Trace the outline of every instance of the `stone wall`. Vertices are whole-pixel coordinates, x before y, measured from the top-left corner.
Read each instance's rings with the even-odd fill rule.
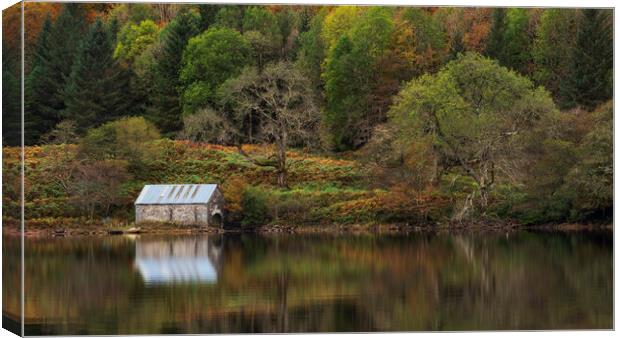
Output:
[[[208,204],[178,204],[156,205],[136,205],[136,224],[143,222],[163,222],[187,225],[201,225],[203,226],[213,224],[213,216],[218,213],[224,221],[224,199],[222,194],[217,188]]]
[[[195,211],[196,219],[196,223],[199,224],[210,224],[209,221],[209,206],[207,205],[196,205]]]
[[[196,205],[173,205],[169,207],[171,207],[172,211],[172,215],[171,222],[175,223],[187,225],[192,224],[198,224],[196,214]]]
[[[224,220],[224,199],[222,193],[217,188],[208,204],[208,208],[209,212],[207,214],[208,220],[208,224],[214,224],[213,220],[213,216],[218,213],[221,217],[222,223]]]
[[[223,211],[221,205],[214,203],[210,203],[207,205],[136,205],[136,223],[147,222],[165,222],[186,225],[208,225],[213,223],[213,215],[218,214],[223,217]]]
[[[135,212],[136,219],[136,223],[145,222],[171,222],[171,210],[170,205],[136,205],[136,214]]]

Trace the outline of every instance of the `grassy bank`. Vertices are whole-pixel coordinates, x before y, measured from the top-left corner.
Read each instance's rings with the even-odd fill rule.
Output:
[[[290,151],[287,155],[289,160],[288,175],[289,188],[278,188],[273,168],[255,166],[240,155],[235,148],[179,141],[159,140],[150,144],[149,158],[136,163],[123,163],[126,173],[108,200],[101,196],[85,193],[78,188],[82,183],[76,177],[84,164],[79,161],[78,148],[74,145],[51,145],[27,147],[25,151],[25,203],[26,227],[34,231],[38,229],[90,229],[95,232],[103,228],[123,227],[131,224],[134,218],[133,203],[144,184],[171,183],[216,183],[221,185],[225,195],[227,224],[245,226],[291,224],[298,226],[321,227],[358,224],[370,225],[379,223],[420,224],[430,223],[444,214],[452,202],[440,193],[420,193],[405,189],[378,187],[368,171],[355,161],[307,154],[301,151]],[[17,226],[19,214],[19,148],[3,148],[3,192],[3,219],[6,226]],[[92,215],[85,210],[85,199],[96,199],[96,210]],[[259,146],[245,146],[247,152],[258,154],[266,150]]]
[[[267,232],[298,232],[413,231],[417,229],[510,228],[529,223],[509,215],[519,215],[523,209],[515,198],[528,198],[513,187],[500,185],[492,195],[488,209],[463,223],[450,220],[474,187],[469,180],[459,175],[447,175],[439,188],[417,191],[405,182],[386,183],[371,169],[349,155],[342,158],[310,154],[302,150],[288,152],[288,188],[278,188],[275,168],[254,165],[239,154],[236,148],[163,139],[148,143],[148,156],[141,156],[139,160],[114,159],[90,164],[82,158],[77,145],[50,145],[25,147],[25,206],[26,229],[28,233],[105,234],[112,229],[125,229],[134,225],[134,201],[145,184],[172,183],[215,183],[221,186],[225,197],[226,225],[230,228]],[[20,211],[19,148],[3,148],[3,223],[7,232],[18,230]],[[191,232],[197,229],[159,224],[141,225],[143,232]],[[268,152],[264,146],[248,145],[243,148],[254,156]],[[545,227],[557,228],[566,222],[540,222]]]

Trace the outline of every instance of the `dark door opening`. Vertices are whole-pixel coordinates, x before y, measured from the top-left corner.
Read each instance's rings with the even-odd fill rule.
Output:
[[[223,220],[221,214],[217,213],[216,213],[212,215],[211,220],[211,226],[218,227],[222,227],[223,223]]]

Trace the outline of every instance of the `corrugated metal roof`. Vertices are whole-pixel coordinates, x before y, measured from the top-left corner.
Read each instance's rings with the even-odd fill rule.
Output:
[[[167,184],[165,185],[145,185],[135,203],[136,204],[199,204],[206,203],[209,201],[217,186],[216,184]]]

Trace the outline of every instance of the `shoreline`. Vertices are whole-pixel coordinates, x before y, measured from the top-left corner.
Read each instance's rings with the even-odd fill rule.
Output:
[[[400,234],[423,233],[475,233],[525,231],[558,231],[567,232],[600,231],[613,231],[613,224],[585,224],[571,223],[532,225],[525,225],[509,223],[503,224],[467,223],[458,224],[417,225],[401,224],[346,224],[333,226],[307,225],[296,226],[272,224],[252,227],[238,228],[215,228],[211,227],[199,228],[163,228],[168,225],[159,225],[155,227],[140,228],[136,230],[122,230],[102,227],[79,229],[40,229],[26,230],[24,236],[29,238],[46,237],[107,236],[130,235],[186,235],[209,234],[227,234],[242,233],[272,235],[309,234],[341,235],[354,234]],[[21,231],[15,227],[3,225],[2,232],[3,236],[16,237],[21,236]]]

